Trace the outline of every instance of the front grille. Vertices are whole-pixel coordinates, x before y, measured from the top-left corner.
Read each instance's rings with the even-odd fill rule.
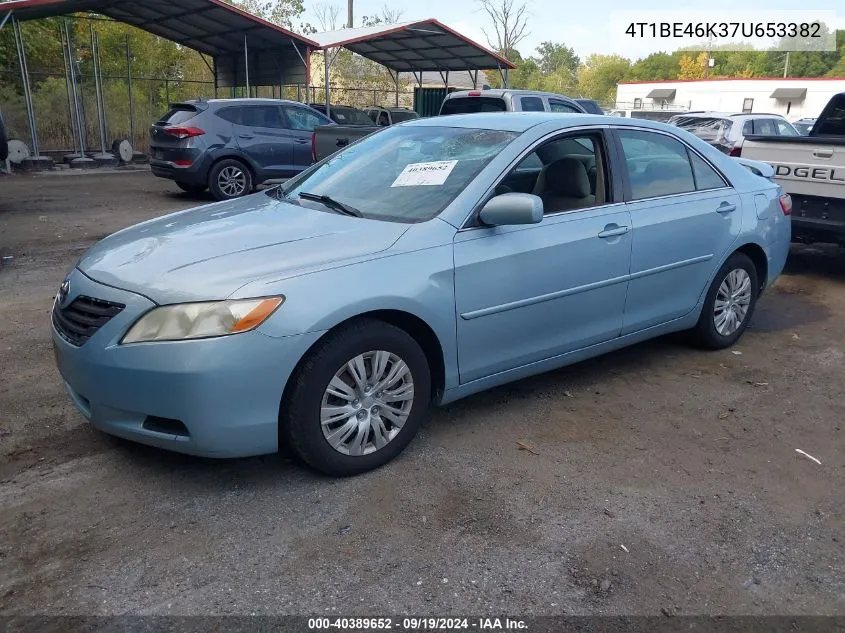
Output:
[[[101,327],[124,309],[125,305],[80,295],[64,309],[55,304],[52,314],[52,323],[61,336],[71,344],[77,346],[81,346]]]

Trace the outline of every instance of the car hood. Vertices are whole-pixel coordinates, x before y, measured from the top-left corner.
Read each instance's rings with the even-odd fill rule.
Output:
[[[279,279],[334,263],[368,256],[389,248],[408,229],[410,225],[351,217],[304,207],[278,200],[266,194],[257,194],[240,199],[213,204],[165,216],[124,229],[98,242],[85,253],[76,267],[95,281],[143,295],[158,303],[168,303],[226,298],[246,283],[271,277]]]

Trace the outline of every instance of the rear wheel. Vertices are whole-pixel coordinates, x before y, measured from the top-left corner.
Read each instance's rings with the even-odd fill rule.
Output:
[[[756,267],[747,254],[736,252],[728,259],[716,275],[708,291],[699,320],[693,331],[697,344],[708,349],[723,349],[731,346],[740,338],[748,326],[754,310],[760,289]]]
[[[207,185],[195,185],[187,183],[176,181],[176,185],[181,189],[186,192],[193,195],[197,195],[203,193],[207,189]]]
[[[415,340],[401,328],[376,320],[361,320],[347,325],[330,334],[312,350],[296,371],[280,417],[280,435],[307,464],[329,475],[344,476],[357,474],[379,467],[396,457],[414,437],[428,409],[431,391],[430,369],[425,354]]]
[[[209,173],[209,188],[216,200],[224,200],[237,198],[252,192],[253,185],[251,171],[241,161],[234,159],[224,159],[214,165]]]

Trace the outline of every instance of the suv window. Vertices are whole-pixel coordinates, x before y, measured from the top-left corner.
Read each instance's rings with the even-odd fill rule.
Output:
[[[521,97],[520,102],[522,111],[533,111],[540,112],[544,111],[544,105],[542,99],[538,97],[531,96],[529,97]]]
[[[835,96],[829,105],[824,109],[823,114],[813,126],[812,131],[813,136],[822,136],[826,135],[845,136],[845,96]]]
[[[288,123],[290,128],[295,130],[312,131],[317,126],[332,123],[328,118],[314,111],[310,111],[304,108],[291,106],[287,106],[284,108]]]
[[[459,97],[444,100],[440,113],[442,115],[487,112],[502,112],[507,110],[506,105],[503,99],[494,97]]]
[[[800,134],[792,125],[785,121],[777,119],[775,123],[779,135],[784,136],[799,136]]]
[[[391,111],[392,118],[394,123],[397,123],[405,121],[412,120],[419,118],[418,113],[414,111],[400,110]]]
[[[620,130],[618,134],[623,148],[629,173],[631,193],[634,200],[692,192],[696,190],[692,169],[686,147],[679,141],[663,134],[642,131]]]
[[[576,113],[581,113],[580,111],[569,104],[559,100],[549,99],[550,109],[553,112]]]
[[[758,119],[753,121],[753,133],[757,135],[774,136],[778,134],[776,122],[774,119]]]
[[[235,124],[253,128],[257,127],[270,128],[283,128],[280,111],[278,106],[265,105],[263,106],[236,106],[224,108],[217,112],[217,116]]]
[[[721,141],[728,138],[732,125],[732,121],[719,117],[681,117],[673,124],[679,127],[710,143]]]
[[[187,105],[180,105],[174,107],[158,120],[157,124],[162,125],[179,125],[195,117],[198,111],[195,107]]]
[[[390,121],[389,116],[387,112],[383,110],[379,113],[377,123],[380,126],[390,126]]]

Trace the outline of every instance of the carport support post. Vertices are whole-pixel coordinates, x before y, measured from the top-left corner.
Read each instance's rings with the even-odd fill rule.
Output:
[[[134,107],[132,81],[131,62],[131,51],[129,37],[127,34],[125,38],[126,47],[127,75],[130,127],[131,144],[134,150],[136,139],[136,135]]]
[[[399,72],[398,69],[395,73],[395,107],[399,107]]]
[[[73,138],[73,147],[70,160],[82,154],[77,154],[78,150],[77,146],[78,138],[75,125],[74,109],[72,97],[72,92],[70,76],[70,69],[71,61],[68,57],[68,47],[66,41],[66,35],[64,25],[64,21],[60,25],[60,35],[63,58],[64,66],[68,112],[70,128]]]
[[[76,68],[74,63],[70,24],[69,20],[65,20],[64,25],[65,31],[69,66],[74,108],[76,115],[79,146],[79,156],[71,159],[70,162],[71,167],[80,167],[82,168],[95,166],[94,161],[85,155],[84,121],[82,111],[79,100],[78,89],[76,78]]]
[[[244,35],[244,50],[245,76],[246,96],[249,97],[250,95],[250,88],[249,69],[248,52],[248,48],[247,35]]]
[[[35,158],[39,157],[39,148],[37,135],[36,124],[28,73],[25,50],[21,34],[20,25],[13,15],[11,18],[18,57],[20,66],[27,116],[31,134],[32,151]]]
[[[326,116],[329,117],[331,113],[330,108],[330,91],[329,87],[330,75],[329,49],[324,49],[323,53],[324,59],[324,82],[325,90],[324,88],[325,98]]]
[[[101,153],[93,155],[94,160],[100,165],[111,165],[117,162],[114,155],[106,152],[106,141],[107,129],[105,117],[105,109],[100,70],[99,45],[98,35],[94,32],[93,23],[89,23],[91,38],[93,71],[95,83],[96,101],[99,122],[101,146]]]

